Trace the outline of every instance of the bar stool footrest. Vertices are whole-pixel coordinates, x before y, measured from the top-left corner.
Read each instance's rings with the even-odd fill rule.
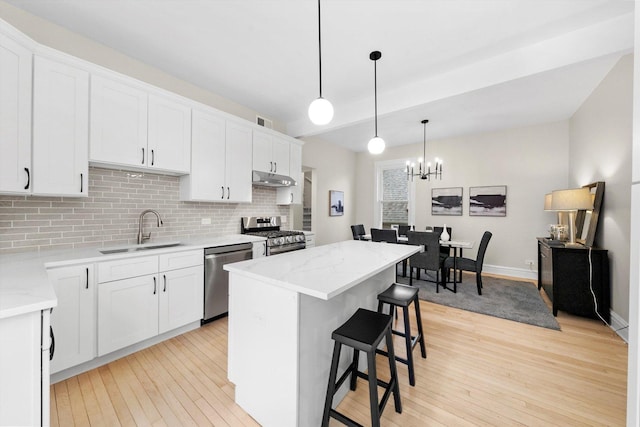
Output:
[[[333,409],[331,409],[330,412],[330,417],[332,417],[336,419],[346,425],[352,427],[364,427],[364,426],[356,422],[350,418],[340,413]]]

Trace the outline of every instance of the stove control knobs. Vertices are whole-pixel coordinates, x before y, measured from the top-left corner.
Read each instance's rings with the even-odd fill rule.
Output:
[[[285,243],[285,238],[283,237],[278,237],[273,239],[273,243],[276,245],[281,245]]]
[[[296,242],[304,242],[305,240],[305,236],[303,235],[299,235],[295,236],[296,240]]]

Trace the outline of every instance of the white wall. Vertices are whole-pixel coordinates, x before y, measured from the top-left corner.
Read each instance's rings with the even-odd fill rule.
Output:
[[[640,425],[640,372],[639,358],[640,354],[640,239],[640,109],[640,61],[636,61],[634,65],[633,80],[634,84],[633,93],[633,113],[632,184],[631,232],[630,265],[629,314],[629,334],[627,408],[627,426],[636,426]],[[640,7],[635,7],[635,37],[634,54],[635,58],[640,58]]]
[[[360,188],[356,189],[355,180],[355,153],[316,138],[304,138],[302,161],[303,169],[310,168],[312,173],[312,229],[316,234],[316,245],[320,245],[340,241],[352,239],[350,226],[355,223],[356,201],[356,192],[362,192]],[[344,216],[329,216],[329,190],[344,191]]]
[[[629,318],[629,274],[631,177],[633,82],[633,55],[627,55],[620,60],[574,115],[570,121],[570,140],[569,181],[570,187],[577,187],[597,181],[605,181],[605,190],[604,201],[596,238],[596,246],[608,249],[611,275],[611,309],[626,322]]]
[[[442,181],[416,181],[416,230],[424,230],[426,225],[441,225],[445,223],[453,228],[453,238],[476,241],[476,247],[484,231],[489,229],[493,234],[485,259],[486,270],[523,277],[537,277],[537,237],[548,235],[548,225],[556,222],[556,215],[543,211],[544,195],[555,189],[566,188],[568,180],[569,126],[567,121],[441,140],[427,141],[428,157],[441,157],[444,161]],[[356,182],[358,190],[357,207],[355,220],[364,224],[367,229],[373,226],[375,162],[394,159],[415,159],[422,154],[422,141],[412,145],[389,148],[381,155],[375,157],[366,152],[358,153]],[[507,216],[498,218],[469,216],[469,186],[507,185]],[[463,216],[431,216],[431,188],[463,187]],[[525,265],[525,260],[535,261],[532,269]],[[464,255],[475,257],[475,249]]]

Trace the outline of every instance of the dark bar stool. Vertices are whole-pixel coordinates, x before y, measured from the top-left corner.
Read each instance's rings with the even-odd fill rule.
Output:
[[[426,352],[419,304],[418,289],[413,287],[397,284],[395,283],[378,295],[378,312],[383,313],[383,304],[390,304],[390,313],[391,315],[396,307],[402,307],[404,320],[404,333],[392,329],[392,333],[401,336],[405,338],[407,359],[395,356],[396,360],[407,365],[409,373],[409,381],[411,386],[415,386],[415,375],[412,350],[419,341],[420,345],[422,358],[426,358]],[[408,307],[412,302],[415,307],[418,332],[416,336],[411,336]],[[379,354],[387,354],[383,350],[377,350]]]
[[[392,392],[393,393],[396,412],[402,413],[397,373],[394,355],[391,324],[392,320],[391,316],[360,308],[352,317],[332,333],[332,338],[335,342],[322,423],[323,427],[328,427],[330,416],[349,426],[362,426],[346,416],[332,409],[333,396],[347,378],[351,376],[350,386],[351,390],[356,390],[357,377],[367,379],[369,383],[369,390],[371,417],[372,426],[379,427],[381,414]],[[386,342],[390,372],[390,379],[388,383],[377,378],[376,371],[376,349],[384,337]],[[352,362],[336,383],[336,379],[342,344],[354,348]],[[368,375],[358,370],[359,351],[367,352]],[[383,387],[385,391],[379,403],[377,386]]]

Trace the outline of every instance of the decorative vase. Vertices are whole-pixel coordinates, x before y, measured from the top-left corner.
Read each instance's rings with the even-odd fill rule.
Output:
[[[448,241],[450,237],[447,231],[447,227],[445,223],[443,229],[443,230],[440,237],[440,240],[444,241]]]

